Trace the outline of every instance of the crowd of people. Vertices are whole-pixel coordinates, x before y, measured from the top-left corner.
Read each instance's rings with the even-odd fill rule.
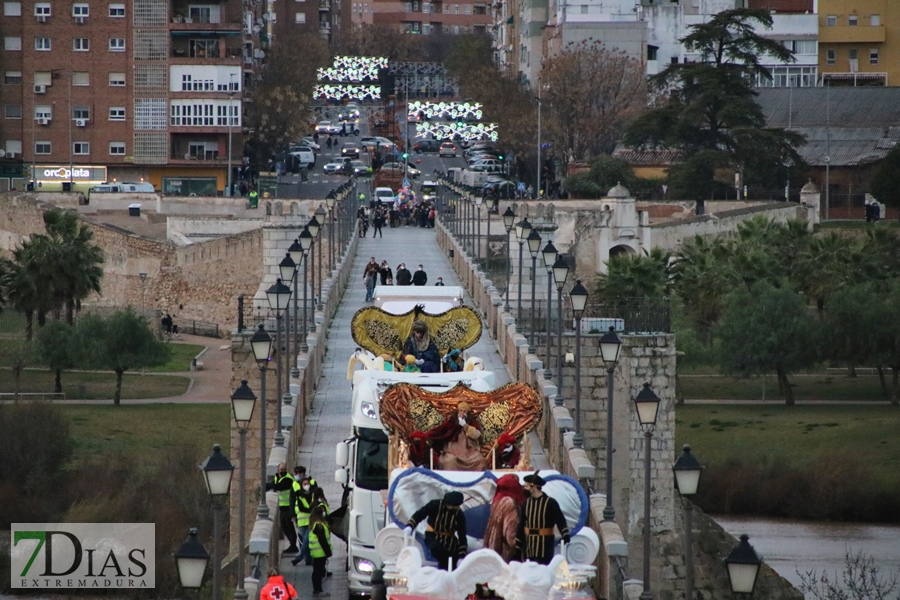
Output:
[[[381,260],[380,266],[375,257],[371,257],[365,267],[363,275],[366,289],[366,295],[365,302],[373,302],[374,292],[377,285],[388,286],[396,285],[403,286],[425,286],[428,282],[428,276],[422,264],[419,264],[415,272],[411,272],[403,262],[397,266],[396,272],[392,270],[386,260]],[[439,286],[445,285],[440,276],[434,285]]]
[[[424,228],[433,228],[435,221],[435,210],[428,202],[412,206],[408,204],[388,206],[374,202],[367,206],[360,206],[357,211],[357,233],[359,237],[366,237],[369,229],[373,229],[373,237],[383,237],[382,228],[386,224],[391,228],[397,228],[403,226],[418,226]]]

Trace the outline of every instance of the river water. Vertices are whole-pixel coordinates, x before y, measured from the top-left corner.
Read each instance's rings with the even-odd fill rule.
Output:
[[[900,526],[784,520],[748,517],[714,516],[715,520],[727,531],[736,536],[746,533],[751,544],[769,566],[794,585],[799,585],[800,579],[798,572],[816,571],[821,573],[824,569],[833,580],[834,573],[838,572],[838,581],[844,569],[844,557],[848,550],[852,553],[861,552],[874,558],[883,576],[900,570]]]

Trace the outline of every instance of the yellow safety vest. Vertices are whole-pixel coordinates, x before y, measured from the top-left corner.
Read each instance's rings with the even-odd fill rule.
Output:
[[[297,507],[295,510],[297,521],[297,527],[307,527],[309,523],[310,513],[309,509],[310,509],[309,501],[305,498],[298,495],[297,498]],[[299,510],[300,504],[307,509],[306,512]]]
[[[320,558],[326,556],[324,549],[319,539],[318,535],[314,535],[310,534],[309,541],[310,556],[314,558]],[[330,546],[330,530],[328,526],[322,523],[325,533],[325,537],[328,541],[328,545]]]
[[[291,489],[279,491],[279,506],[290,506],[290,501]],[[291,479],[292,483],[296,486],[296,483],[291,475],[285,475],[280,477],[276,474],[274,481],[276,485],[283,481],[285,479]]]

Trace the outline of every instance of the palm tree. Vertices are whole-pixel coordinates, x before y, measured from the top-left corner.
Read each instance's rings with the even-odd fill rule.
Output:
[[[657,298],[670,295],[670,284],[669,263],[672,256],[658,248],[652,248],[649,253],[642,255],[623,255],[612,258],[608,264],[608,272],[600,276],[597,285],[597,291],[601,298],[609,300],[616,298]]]
[[[55,247],[54,251],[58,256],[54,280],[54,291],[65,311],[65,321],[72,325],[74,318],[74,312],[81,309],[81,301],[89,296],[92,292],[101,293],[100,282],[102,278],[104,257],[101,248],[93,243],[93,231],[82,222],[78,214],[73,211],[50,210],[43,215],[48,236]]]
[[[671,270],[675,292],[681,300],[687,314],[699,330],[701,338],[707,346],[712,343],[712,329],[719,322],[726,305],[725,298],[732,288],[728,264],[730,252],[724,241],[718,237],[711,240],[697,236],[692,240],[685,242],[672,264]]]
[[[22,243],[20,247],[13,251],[13,261],[7,261],[2,273],[2,284],[9,305],[26,316],[26,339],[31,340],[33,333],[35,316],[40,326],[44,324],[47,313],[60,306],[53,294],[53,262],[57,257],[46,236],[36,235]]]

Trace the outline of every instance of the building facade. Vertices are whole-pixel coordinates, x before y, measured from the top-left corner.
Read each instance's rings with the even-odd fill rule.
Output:
[[[403,33],[418,35],[436,35],[445,34],[456,35],[469,33],[480,34],[488,33],[491,22],[490,1],[424,2],[420,0],[399,1],[393,0],[370,0],[366,2],[357,2],[351,7],[352,25],[361,25],[368,24],[385,26]]]
[[[242,152],[242,107],[244,84],[250,82],[259,57],[259,33],[266,34],[253,13],[245,13],[238,0],[203,0],[203,4],[177,0],[43,2],[27,1],[4,1],[2,66],[4,78],[0,90],[4,113],[0,135],[6,165],[22,164],[25,180],[33,180],[39,189],[84,189],[103,181],[150,181],[161,192],[206,195],[225,190],[230,139],[233,165],[240,165]]]
[[[832,86],[885,86],[900,84],[900,67],[896,60],[900,45],[900,4],[892,0],[819,0],[819,29],[820,43],[819,64],[821,84]]]

